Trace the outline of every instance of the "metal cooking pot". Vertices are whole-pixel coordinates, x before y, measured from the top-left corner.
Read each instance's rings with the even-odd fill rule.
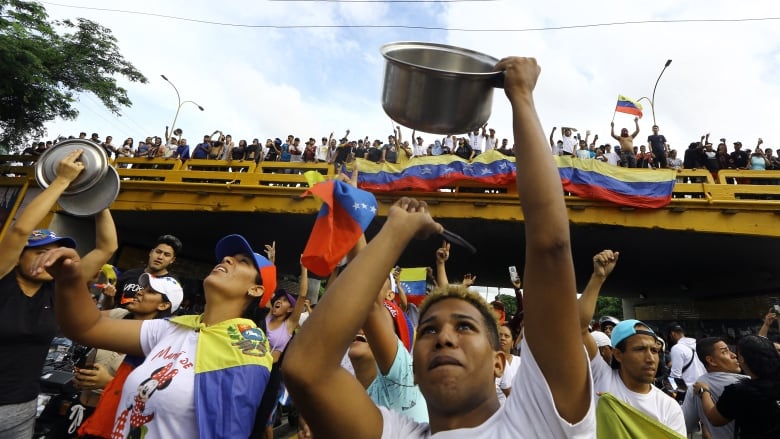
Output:
[[[486,123],[492,111],[493,88],[503,88],[504,73],[493,71],[498,59],[481,53],[448,45],[418,42],[397,42],[384,45],[380,50],[386,61],[382,99],[382,106],[391,119],[407,127],[420,131],[437,134],[456,134],[469,132],[478,129]]]
[[[58,200],[60,207],[67,212],[76,216],[92,216],[107,208],[115,199],[119,191],[119,177],[115,169],[110,166],[107,154],[103,147],[91,141],[83,139],[71,139],[59,143],[44,152],[39,158],[35,166],[35,175],[37,182],[41,188],[46,188],[54,181],[58,164],[69,154],[73,151],[79,149],[83,151],[78,160],[84,164],[84,168],[77,178],[73,180]]]

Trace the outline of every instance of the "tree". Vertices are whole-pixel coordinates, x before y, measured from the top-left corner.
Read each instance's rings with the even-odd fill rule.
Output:
[[[500,294],[495,298],[503,303],[505,308],[505,312],[507,316],[514,315],[517,309],[517,301],[515,297],[510,295]]]
[[[44,123],[56,118],[75,119],[79,112],[72,106],[79,93],[90,92],[96,95],[109,110],[119,116],[120,108],[132,106],[125,89],[117,85],[117,76],[123,76],[131,81],[145,83],[148,79],[119,53],[116,39],[108,28],[87,19],[50,21],[43,6],[34,2],[19,0],[0,0],[0,151],[7,152],[22,146],[32,136],[39,137],[45,135]]]
[[[597,318],[607,315],[615,317],[620,320],[623,320],[622,298],[601,296],[597,298],[596,310],[594,316]]]

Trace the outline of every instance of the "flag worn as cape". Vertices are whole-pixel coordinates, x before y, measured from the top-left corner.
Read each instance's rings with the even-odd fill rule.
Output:
[[[373,194],[353,187],[347,183],[339,180],[332,180],[316,184],[302,195],[313,194],[323,200],[323,204],[319,212],[302,256],[301,261],[306,268],[318,276],[328,276],[340,261],[355,245],[376,214],[377,210],[377,203]]]
[[[426,296],[426,285],[427,271],[426,267],[415,267],[413,268],[402,268],[399,277],[400,282],[407,297],[407,301],[416,305],[419,306],[420,304]]]
[[[599,398],[596,411],[597,439],[629,439],[642,438],[665,439],[685,439],[685,437],[653,418],[633,407],[619,400],[609,393],[604,393]]]
[[[414,328],[410,321],[406,316],[402,309],[396,303],[384,299],[383,304],[388,311],[393,321],[394,329],[396,334],[409,352],[413,351],[412,350],[414,339]]]
[[[207,326],[201,322],[201,315],[188,315],[171,318],[170,322],[199,332],[195,360],[195,412],[200,438],[228,438],[249,437],[254,425],[255,415],[269,380],[273,360],[266,335],[252,320],[240,318],[231,319],[212,326]]]
[[[618,98],[615,111],[632,115],[642,118],[642,105],[638,102],[631,99],[627,97],[622,95],[618,95]]]

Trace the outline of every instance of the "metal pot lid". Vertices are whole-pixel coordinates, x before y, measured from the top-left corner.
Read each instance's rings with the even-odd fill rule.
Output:
[[[480,52],[444,44],[421,42],[395,42],[383,45],[380,49],[381,54],[389,61],[417,69],[436,72],[449,75],[460,75],[489,77],[501,74],[492,69],[498,63],[498,59]]]
[[[107,154],[102,146],[85,139],[70,139],[61,142],[44,152],[36,162],[35,171],[36,180],[41,188],[47,188],[56,177],[57,166],[64,158],[74,150],[80,149],[84,151],[79,159],[84,165],[84,169],[62,194],[71,195],[81,193],[96,185],[106,174],[109,167]]]
[[[58,199],[58,203],[61,208],[72,215],[82,217],[93,216],[110,206],[114,201],[118,195],[120,187],[120,179],[116,170],[112,167],[108,165],[106,175],[99,180],[96,184],[87,190],[71,195],[63,195]]]

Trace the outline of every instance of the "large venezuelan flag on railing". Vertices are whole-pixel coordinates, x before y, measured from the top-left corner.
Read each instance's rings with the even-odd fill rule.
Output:
[[[458,182],[469,181],[488,185],[505,186],[514,183],[516,174],[515,159],[494,150],[479,155],[471,163],[453,155],[430,156],[415,158],[404,164],[377,164],[360,158],[358,183],[359,187],[374,192],[386,192],[408,190],[434,191]],[[564,190],[580,197],[610,201],[620,205],[642,208],[657,208],[670,203],[677,171],[669,169],[646,170],[622,168],[591,159],[580,159],[568,156],[560,157],[554,156],[558,167]]]
[[[452,154],[445,155],[416,157],[403,164],[396,164],[388,163],[380,164],[360,159],[358,183],[360,188],[372,191],[394,191],[408,189],[431,191],[462,181],[475,181],[487,184],[502,185],[512,184],[515,180],[515,172],[514,159],[495,151],[490,151],[478,156],[471,162]]]
[[[645,170],[619,167],[591,159],[580,159],[569,156],[555,156],[564,190],[580,197],[610,201],[622,205],[641,208],[661,208],[670,202],[675,183],[676,171],[671,169]]]

